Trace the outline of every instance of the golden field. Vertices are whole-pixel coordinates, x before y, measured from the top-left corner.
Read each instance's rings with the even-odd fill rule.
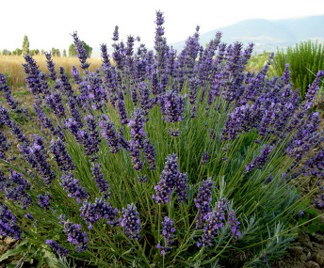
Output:
[[[0,55],[0,72],[6,75],[8,80],[9,86],[10,84],[12,90],[14,90],[25,85],[25,75],[24,70],[22,65],[25,62],[23,56],[12,56]],[[53,58],[57,72],[59,71],[59,67],[63,67],[69,75],[73,66],[79,67],[79,62],[78,58],[74,57],[53,57]],[[33,57],[36,61],[38,63],[39,67],[42,72],[47,72],[46,61],[45,55],[38,55]],[[91,64],[89,68],[91,72],[100,67],[101,63],[100,58],[91,58],[87,60]]]

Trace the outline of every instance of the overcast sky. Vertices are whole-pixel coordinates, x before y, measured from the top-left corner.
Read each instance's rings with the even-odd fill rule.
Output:
[[[166,22],[164,27],[169,44],[183,40],[193,33],[196,25],[201,27],[201,34],[216,28],[229,25],[250,18],[276,19],[291,18],[324,14],[324,0],[228,0],[117,0],[111,1],[105,0],[0,0],[0,49],[6,48],[12,50],[17,47],[21,47],[24,35],[28,36],[30,43],[30,48],[49,49],[53,47],[66,50],[72,41],[70,34],[74,31],[78,31],[80,38],[97,50],[102,42],[111,45],[112,33],[115,25],[120,26],[120,36],[125,40],[128,35],[140,36],[143,42],[150,47],[153,43],[155,27],[154,23],[156,10],[161,10],[164,14]]]

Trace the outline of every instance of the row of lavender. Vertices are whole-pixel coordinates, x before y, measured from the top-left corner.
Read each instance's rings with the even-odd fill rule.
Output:
[[[119,41],[118,26],[113,33],[113,53],[109,57],[106,44],[101,46],[103,64],[101,69],[94,72],[88,71],[87,55],[76,33],[72,34],[82,70],[72,67],[73,84],[62,67],[57,70],[50,54],[46,54],[48,74],[40,72],[32,57],[25,55],[26,86],[34,97],[33,113],[22,109],[12,97],[4,76],[0,74],[0,90],[4,92],[8,108],[0,107],[0,160],[5,168],[0,175],[0,218],[0,235],[27,239],[42,248],[46,243],[57,255],[75,258],[98,265],[135,263],[141,266],[148,266],[153,263],[180,267],[216,263],[239,265],[262,261],[276,257],[294,234],[289,231],[304,202],[297,196],[292,179],[323,176],[323,136],[319,126],[319,114],[310,110],[324,72],[319,71],[302,104],[299,100],[297,91],[293,91],[290,83],[288,65],[283,76],[270,79],[266,76],[272,57],[258,74],[246,72],[245,67],[252,54],[253,44],[244,49],[240,43],[228,44],[221,43],[221,34],[217,33],[205,49],[199,43],[199,26],[193,36],[188,38],[185,48],[179,53],[168,46],[164,36],[163,13],[157,12],[154,53],[142,44],[135,50],[136,39],[129,35],[126,43]],[[23,114],[36,135],[29,137],[11,116],[16,113]],[[19,156],[12,158],[9,153],[15,151],[14,144],[19,148]],[[314,148],[321,148],[315,155],[311,153]],[[276,243],[278,236],[286,237]],[[247,259],[237,258],[244,253]]]

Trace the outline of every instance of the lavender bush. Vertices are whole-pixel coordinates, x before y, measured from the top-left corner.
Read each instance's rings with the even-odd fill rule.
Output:
[[[167,45],[163,27],[164,19],[162,12],[157,12],[154,52],[142,44],[136,45],[136,39],[130,36],[125,43],[119,40],[119,27],[115,28],[113,36],[113,53],[109,56],[106,44],[101,46],[103,62],[101,69],[92,73],[88,69],[87,57],[76,32],[72,34],[82,70],[73,69],[71,81],[62,67],[57,73],[50,54],[46,54],[48,74],[41,73],[32,57],[25,55],[26,86],[34,98],[34,118],[27,119],[34,135],[26,134],[13,118],[17,109],[4,75],[0,74],[0,88],[8,102],[7,107],[0,107],[0,159],[2,171],[0,175],[0,230],[2,236],[25,240],[61,258],[68,258],[87,266],[186,267],[207,267],[218,264],[230,267],[253,266],[277,258],[296,235],[297,224],[294,217],[307,205],[295,187],[295,181],[305,181],[310,173],[320,177],[323,159],[310,157],[313,148],[321,146],[323,138],[319,125],[319,114],[310,110],[323,73],[319,71],[304,102],[299,101],[297,92],[292,90],[288,67],[282,77],[267,78],[267,73],[272,57],[259,73],[246,72],[245,67],[252,53],[253,44],[244,49],[241,43],[227,44],[221,43],[221,34],[217,33],[206,48],[199,45],[199,26],[180,53]]]

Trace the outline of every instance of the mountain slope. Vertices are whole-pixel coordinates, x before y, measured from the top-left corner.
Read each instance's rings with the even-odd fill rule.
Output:
[[[324,15],[321,16],[313,16],[295,19],[276,20],[254,19],[246,20],[235,24],[220,28],[214,30],[201,35],[200,40],[201,44],[204,45],[210,41],[214,37],[216,32],[218,31],[222,32],[223,36],[222,41],[228,43],[232,43],[236,41],[240,41],[245,45],[252,42],[255,44],[254,52],[271,51],[275,51],[279,48],[285,48],[306,40],[317,40],[324,43]],[[182,41],[171,45],[178,50],[184,47],[185,41]]]

